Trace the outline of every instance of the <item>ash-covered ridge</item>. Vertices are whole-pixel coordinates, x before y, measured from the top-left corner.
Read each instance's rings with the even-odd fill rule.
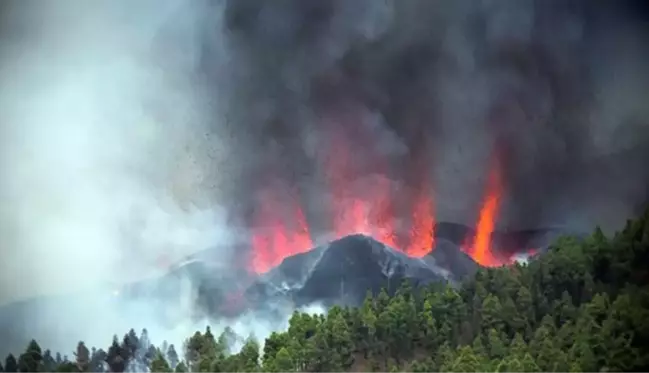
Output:
[[[396,290],[404,280],[410,281],[415,287],[436,281],[455,281],[459,279],[445,269],[437,265],[434,260],[412,258],[370,237],[358,234],[347,236],[307,252],[286,259],[278,266],[263,276],[249,290],[248,295],[259,303],[268,297],[288,297],[297,306],[318,303],[325,305],[340,304],[360,304],[369,290],[376,293],[385,287],[390,291]]]

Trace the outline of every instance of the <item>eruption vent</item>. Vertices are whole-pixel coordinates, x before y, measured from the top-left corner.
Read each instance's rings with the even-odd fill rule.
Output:
[[[433,199],[425,182],[410,196],[402,191],[395,191],[393,182],[388,176],[391,169],[379,146],[379,141],[361,143],[364,157],[359,157],[352,153],[353,149],[350,139],[374,139],[367,126],[348,126],[340,129],[332,139],[326,159],[327,182],[333,196],[333,229],[337,238],[360,233],[370,236],[390,247],[404,251],[408,256],[421,257],[431,252],[434,241],[434,228]],[[371,175],[358,182],[359,175]],[[420,173],[425,174],[425,167],[421,167]]]
[[[330,223],[331,239],[339,239],[349,235],[362,234],[369,236],[412,257],[422,257],[430,253],[435,243],[435,223],[433,194],[426,177],[421,178],[414,188],[396,190],[394,181],[388,176],[392,171],[372,137],[362,126],[348,126],[333,132],[328,141],[324,141],[324,185],[329,189],[322,195],[330,195],[325,207],[316,218]],[[309,226],[305,211],[312,211],[287,182],[264,185],[255,214],[251,269],[257,273],[263,273],[278,265],[287,257],[307,251],[314,246],[314,232]],[[466,238],[462,250],[483,266],[491,267],[514,263],[519,248],[504,248],[494,234],[498,217],[503,188],[501,160],[495,155],[489,169],[483,199],[479,210],[475,233]],[[420,161],[418,169],[422,175],[426,174],[426,163]],[[354,146],[362,146],[362,157],[354,153]]]
[[[434,245],[434,210],[433,199],[427,183],[420,183],[419,188],[409,193],[396,189],[393,180],[389,177],[391,169],[370,128],[362,125],[339,126],[323,144],[321,156],[324,174],[325,193],[328,197],[323,216],[316,217],[329,223],[332,240],[355,234],[363,234],[372,237],[388,246],[414,257],[422,257],[429,253]],[[312,211],[306,206],[302,206],[300,198],[296,198],[297,193],[286,193],[292,188],[277,183],[265,186],[260,196],[254,220],[255,232],[252,239],[252,260],[251,269],[258,273],[262,273],[281,263],[284,258],[313,248],[312,231],[309,226],[304,211]],[[356,148],[362,148],[362,157],[355,153]]]

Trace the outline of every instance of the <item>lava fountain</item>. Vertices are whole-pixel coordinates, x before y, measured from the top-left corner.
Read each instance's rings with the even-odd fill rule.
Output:
[[[426,176],[427,169],[424,157],[415,157],[409,162],[416,162],[419,180],[407,190],[395,189],[395,182],[389,177],[396,167],[388,163],[368,127],[355,124],[362,122],[362,118],[338,118],[340,125],[323,138],[320,148],[324,180],[323,184],[327,189],[326,206],[317,218],[329,221],[331,234],[327,235],[329,239],[337,239],[354,234],[368,235],[381,242],[412,257],[424,257],[435,248],[435,230],[434,197]],[[252,236],[252,253],[250,269],[256,273],[263,273],[278,265],[287,257],[308,251],[314,246],[314,237],[304,213],[313,209],[307,209],[293,185],[281,180],[271,184],[266,184],[259,195],[259,202],[254,214],[254,232]],[[468,237],[461,249],[482,266],[494,267],[512,263],[515,259],[515,252],[505,253],[493,239],[503,191],[500,159],[495,155],[488,170],[485,192],[479,211],[475,235]]]
[[[414,257],[424,257],[434,248],[434,203],[428,183],[422,182],[410,191],[395,190],[395,183],[390,177],[390,165],[374,140],[371,128],[361,125],[340,125],[323,137],[321,160],[325,186],[328,191],[327,205],[318,218],[330,221],[330,239],[337,239],[354,234],[368,235],[390,247]],[[306,206],[302,206],[299,196],[288,183],[278,181],[265,186],[259,194],[259,202],[254,212],[253,224],[251,270],[257,273],[263,273],[281,263],[284,258],[306,251],[313,247],[312,233],[305,217]],[[343,118],[338,122],[345,124],[362,122],[362,118]],[[363,150],[357,155],[354,146]]]
[[[274,185],[260,192],[260,202],[254,214],[255,225],[257,226],[252,237],[252,248],[251,269],[256,273],[263,273],[280,264],[284,258],[310,250],[314,246],[306,219],[295,193],[288,193],[293,191],[285,185]]]
[[[478,264],[485,266],[497,266],[505,264],[495,256],[491,246],[493,233],[496,225],[496,221],[499,210],[502,192],[500,164],[495,156],[492,167],[490,167],[487,178],[486,193],[480,209],[476,229],[476,233],[471,246],[463,248]]]

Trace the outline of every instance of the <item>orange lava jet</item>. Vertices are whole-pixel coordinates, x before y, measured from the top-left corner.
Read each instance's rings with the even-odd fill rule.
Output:
[[[435,221],[433,211],[433,204],[432,199],[423,191],[415,202],[413,210],[412,223],[410,231],[409,243],[404,252],[410,256],[417,257],[422,257],[428,254],[434,246],[434,231]]]
[[[324,144],[322,158],[325,174],[325,182],[331,198],[327,203],[331,220],[331,230],[335,239],[354,234],[365,234],[395,249],[401,250],[411,257],[423,257],[434,248],[434,210],[433,199],[426,184],[411,194],[415,197],[407,197],[408,193],[396,193],[393,181],[388,177],[389,166],[368,129],[362,125],[341,126],[331,132],[328,144]],[[286,185],[273,185],[266,187],[261,196],[260,203],[254,217],[255,232],[252,238],[253,250],[251,268],[255,273],[263,273],[280,263],[285,257],[309,250],[313,245],[308,225],[298,199],[281,196],[281,190],[287,190]],[[354,146],[362,148],[361,155],[354,153]],[[362,119],[348,121],[355,124]],[[395,201],[397,195],[401,198]]]
[[[324,160],[326,181],[331,191],[332,228],[336,238],[358,233],[372,236],[391,247],[397,247],[397,243],[394,225],[394,211],[391,198],[391,182],[384,174],[384,165],[380,162],[381,158],[370,144],[364,148],[365,155],[373,162],[374,172],[364,172],[367,166],[360,157],[352,157],[352,145],[348,139],[353,138],[367,138],[368,134],[362,133],[362,128],[355,128],[356,133],[350,133],[350,128],[341,129],[333,134],[330,139],[331,143],[328,149],[332,150],[325,155]],[[360,184],[357,179],[359,175],[365,175],[364,181]]]
[[[332,240],[355,234],[365,234],[412,257],[424,257],[435,248],[435,208],[431,188],[424,175],[426,171],[425,157],[414,157],[421,170],[416,187],[405,192],[396,188],[390,177],[390,167],[372,139],[372,134],[361,126],[341,126],[330,134],[329,141],[323,140],[320,148],[324,153],[320,154],[324,171],[324,185],[329,189],[322,198],[330,197],[321,211],[329,221],[330,226],[326,231],[333,232]],[[260,202],[254,214],[254,229],[250,269],[256,273],[264,273],[278,265],[287,257],[310,250],[315,245],[298,194],[286,183],[277,182],[266,186],[260,195]],[[484,196],[479,212],[475,235],[469,235],[461,249],[482,266],[493,267],[514,263],[517,251],[505,251],[498,247],[499,241],[494,242],[494,235],[503,191],[501,167],[498,157],[494,157],[494,161],[489,170]],[[363,149],[357,155],[353,146]]]
[[[262,192],[262,202],[255,214],[256,229],[252,238],[252,248],[251,269],[257,273],[264,273],[281,263],[284,258],[307,251],[312,248],[313,244],[304,213],[296,199],[291,196],[285,196],[281,198],[280,193],[274,193],[274,188]]]
[[[477,229],[472,249],[471,255],[476,262],[484,266],[497,266],[503,264],[495,257],[491,247],[492,238],[492,234],[495,228],[496,220],[498,214],[502,190],[500,178],[500,165],[496,162],[489,172],[487,183],[487,192],[480,211],[476,229]]]
[[[466,240],[470,243],[463,246],[463,250],[475,260],[478,264],[488,267],[496,267],[514,263],[517,257],[515,253],[511,253],[508,255],[499,254],[504,250],[494,250],[493,234],[496,227],[496,221],[498,216],[503,189],[501,179],[501,165],[496,157],[492,166],[489,170],[486,188],[486,193],[479,212],[475,235],[472,239]],[[528,250],[530,255],[535,250]]]

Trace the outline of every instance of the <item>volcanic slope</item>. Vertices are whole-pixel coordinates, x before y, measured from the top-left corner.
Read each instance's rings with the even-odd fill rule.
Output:
[[[256,302],[263,302],[272,297],[289,297],[296,306],[318,303],[328,306],[333,304],[356,305],[361,303],[368,291],[376,293],[384,286],[390,292],[396,290],[404,280],[408,280],[415,287],[438,281],[457,282],[461,276],[457,276],[449,270],[438,265],[449,261],[435,255],[435,250],[430,256],[423,258],[413,258],[370,237],[358,234],[347,236],[304,253],[287,258],[277,267],[262,276],[257,283],[252,286],[247,293]],[[450,247],[438,253],[452,257],[456,255],[449,253],[454,250]],[[473,272],[470,267],[465,273]],[[456,247],[455,251],[464,256]],[[476,268],[475,262],[471,267]]]
[[[416,286],[436,281],[456,283],[474,274],[480,266],[462,250],[462,243],[475,232],[465,225],[450,223],[439,223],[436,229],[435,246],[428,255],[420,258],[411,257],[370,237],[358,234],[348,236],[283,259],[281,263],[265,273],[258,275],[237,271],[240,275],[235,278],[224,279],[218,266],[210,262],[218,260],[218,256],[208,255],[212,250],[208,249],[189,258],[164,276],[148,284],[137,284],[130,293],[139,297],[146,293],[150,296],[158,292],[165,299],[170,299],[169,292],[178,292],[181,281],[193,288],[199,313],[217,316],[233,316],[249,309],[276,309],[279,305],[300,306],[317,303],[328,306],[334,304],[357,304],[363,300],[368,290],[376,292],[385,287],[392,292],[406,279]],[[546,236],[546,230],[524,232],[494,233],[495,241],[502,242],[507,246],[526,247],[535,236]]]

